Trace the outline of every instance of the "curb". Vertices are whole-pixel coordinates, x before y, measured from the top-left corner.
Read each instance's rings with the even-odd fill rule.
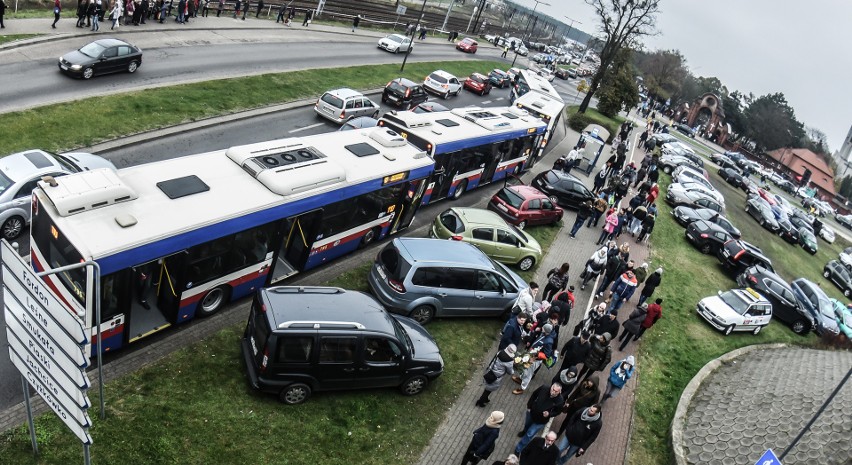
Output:
[[[686,454],[683,447],[683,434],[686,416],[692,399],[707,377],[723,364],[728,363],[744,355],[757,350],[778,349],[791,346],[784,343],[750,345],[724,354],[704,365],[688,384],[682,393],[671,426],[671,438],[676,465],[689,465],[686,459]]]

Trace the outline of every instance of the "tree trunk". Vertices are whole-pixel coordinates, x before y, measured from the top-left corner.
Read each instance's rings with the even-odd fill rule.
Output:
[[[578,110],[579,113],[585,113],[589,105],[593,95],[598,88],[600,84],[601,77],[599,76],[604,72],[599,70],[599,73],[593,77],[586,95],[583,100]],[[603,68],[603,66],[600,67]]]

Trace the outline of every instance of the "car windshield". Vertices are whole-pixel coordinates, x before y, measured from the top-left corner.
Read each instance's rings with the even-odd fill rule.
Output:
[[[507,225],[510,227],[517,237],[521,239],[525,244],[530,242],[531,241],[531,237],[514,225],[510,224]]]
[[[741,315],[745,314],[749,307],[747,303],[740,298],[737,294],[731,291],[721,293],[720,297],[723,301],[737,313]]]
[[[403,341],[406,345],[408,350],[412,357],[415,355],[414,350],[414,346],[407,333],[400,323],[392,316],[390,319],[394,328],[395,335],[399,341]]]
[[[95,58],[99,57],[103,51],[107,48],[95,42],[92,42],[79,49],[80,52],[90,57]]]
[[[1,171],[0,172],[0,194],[4,192],[11,186],[15,183],[10,179]]]
[[[511,278],[511,274],[506,266],[500,263],[489,257],[487,257],[492,264],[495,272],[499,274],[509,282],[514,283],[516,282]]]
[[[523,198],[512,190],[508,188],[504,188],[496,194],[496,197],[502,200],[514,208],[518,210],[523,202]]]
[[[402,37],[397,35],[389,35],[391,36],[387,36],[386,39],[396,43],[401,43],[402,41]]]
[[[51,154],[63,168],[64,168],[70,172],[75,173],[83,170],[70,159],[62,155],[58,154],[51,153]]]
[[[548,184],[554,185],[558,183],[560,179],[560,177],[553,171],[548,171],[545,175],[545,180],[546,180]]]
[[[821,314],[829,319],[834,319],[834,307],[830,300],[824,292],[820,289],[816,289],[815,294],[818,300],[819,310]]]

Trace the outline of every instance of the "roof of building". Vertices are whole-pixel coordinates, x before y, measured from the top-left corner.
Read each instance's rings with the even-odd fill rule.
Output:
[[[781,148],[766,153],[775,160],[798,174],[803,174],[806,168],[811,170],[812,174],[811,181],[824,191],[833,194],[835,193],[834,182],[834,173],[832,168],[825,162],[823,158],[810,150],[805,148]]]

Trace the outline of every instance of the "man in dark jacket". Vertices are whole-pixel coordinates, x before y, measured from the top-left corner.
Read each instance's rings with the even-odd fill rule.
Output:
[[[520,465],[556,465],[560,451],[555,444],[557,436],[555,432],[551,431],[543,438],[538,436],[530,442],[520,455]]]
[[[584,366],[580,374],[581,379],[595,372],[603,370],[610,364],[612,355],[612,349],[609,344],[612,338],[608,332],[592,338],[589,352],[584,362]]]
[[[582,331],[579,336],[575,336],[565,343],[560,352],[560,357],[562,360],[561,371],[584,362],[590,349],[590,344],[589,340],[590,334],[588,331]]]
[[[516,347],[520,347],[523,331],[522,329],[527,319],[527,315],[521,311],[515,318],[510,318],[504,326],[501,339],[499,345],[499,350],[503,350],[511,344],[515,344]]]
[[[534,391],[528,400],[524,426],[523,430],[517,434],[521,439],[516,446],[514,451],[516,455],[521,455],[521,452],[530,442],[544,427],[548,421],[559,413],[564,403],[564,399],[562,395],[562,385],[559,383],[554,383],[549,386],[545,384]]]
[[[593,332],[596,335],[601,335],[607,332],[612,338],[619,333],[619,323],[617,320],[617,311],[612,311],[607,315],[599,319],[596,323]]]
[[[557,434],[561,436],[569,424],[568,420],[573,416],[575,412],[584,410],[588,407],[597,403],[600,396],[599,383],[598,375],[592,375],[580,383],[578,388],[568,397],[562,411],[566,416]]]
[[[610,284],[624,272],[626,265],[619,254],[614,254],[608,259],[603,279],[596,293],[596,298],[602,297],[604,292]]]
[[[646,279],[644,286],[641,292],[639,302],[638,300],[638,305],[643,304],[646,300],[652,296],[656,288],[660,285],[661,281],[661,275],[663,271],[662,267],[660,267]]]
[[[560,465],[565,463],[572,457],[576,455],[578,457],[583,455],[597,438],[602,426],[601,414],[599,405],[595,404],[583,410],[575,412],[570,418],[566,419],[568,424],[565,429],[565,434],[560,440],[558,445],[560,452],[565,452],[559,461]]]
[[[589,201],[581,203],[578,209],[576,218],[569,235],[571,238],[575,238],[577,233],[582,226],[585,220],[589,218],[593,217],[595,211]]]

